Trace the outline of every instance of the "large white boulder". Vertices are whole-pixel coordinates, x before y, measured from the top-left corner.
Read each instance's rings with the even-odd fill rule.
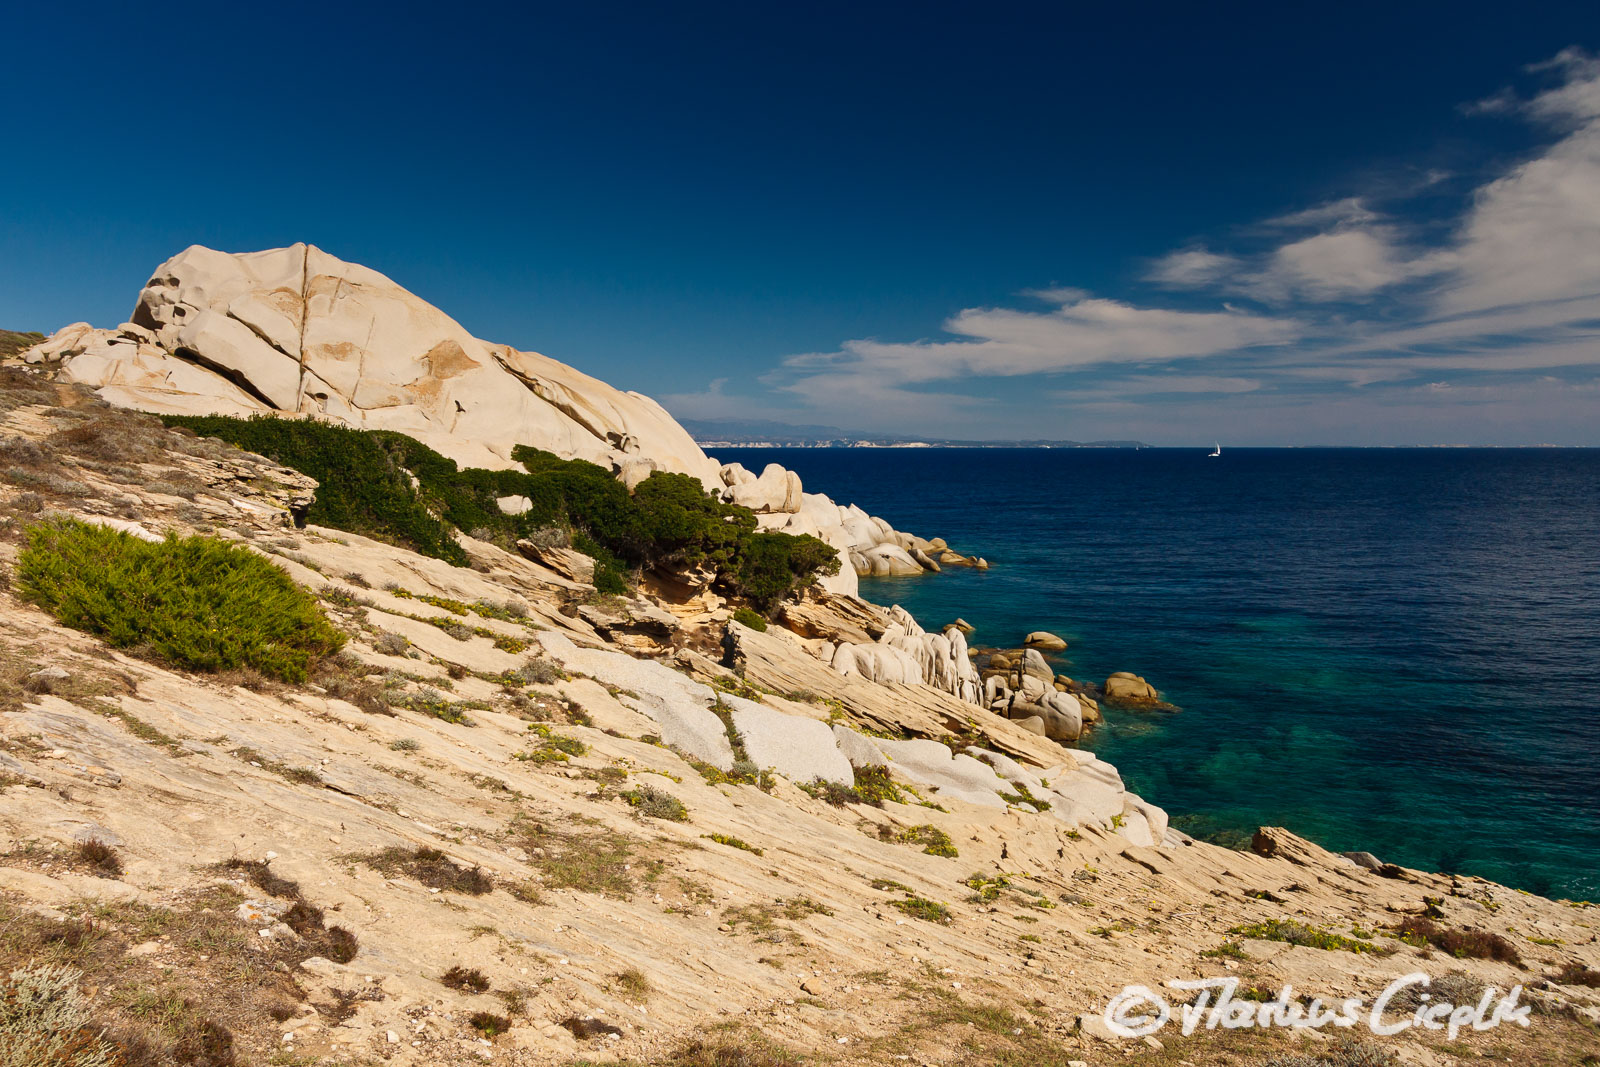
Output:
[[[744,478],[749,472],[740,467],[737,480],[729,483],[725,496],[730,502],[748,508],[758,513],[795,513],[801,510],[803,496],[801,480],[797,474],[775,463],[770,463],[758,478]],[[719,471],[719,477],[726,482],[728,475]]]
[[[864,550],[859,555],[865,562],[865,569],[860,576],[886,576],[922,574],[924,569],[903,549],[893,543],[880,543]]]
[[[848,786],[855,782],[851,762],[838,746],[834,732],[827,724],[817,720],[786,714],[737,696],[724,695],[722,699],[730,708],[734,725],[751,760],[762,769],[770,769],[799,783],[821,779]]]
[[[275,413],[327,417],[359,428],[395,430],[415,437],[464,466],[512,468],[511,449],[521,443],[619,470],[630,460],[650,460],[660,469],[694,475],[710,488],[722,488],[717,466],[662,407],[640,394],[621,391],[548,357],[479,340],[448,316],[378,272],[341,260],[307,244],[235,255],[195,245],[159,266],[140,295],[131,323],[113,332],[74,323],[24,355],[29,362],[53,368],[61,379],[89,384],[111,403],[162,413]]]

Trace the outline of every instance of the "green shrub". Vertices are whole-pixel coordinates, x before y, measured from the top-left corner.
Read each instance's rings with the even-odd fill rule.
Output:
[[[513,758],[526,762],[543,763],[567,762],[569,756],[581,756],[587,753],[588,747],[581,741],[556,733],[545,723],[529,723],[528,730],[538,738],[530,750],[514,753]]]
[[[1357,953],[1372,953],[1381,951],[1375,946],[1365,942],[1348,938],[1293,920],[1269,920],[1259,923],[1234,927],[1228,933],[1242,937],[1280,942],[1326,950],[1342,950]]]
[[[633,568],[711,565],[723,589],[765,610],[817,575],[837,573],[839,562],[835,550],[817,538],[759,531],[752,511],[720,502],[689,475],[655,471],[632,492],[603,467],[518,445],[511,454],[524,470],[460,469],[453,461],[408,436],[386,431],[364,431],[321,422],[268,417],[166,416],[165,421],[255,452],[314,477],[321,483],[307,521],[397,543],[463,567],[469,562],[452,535],[453,528],[505,543],[532,536],[548,538],[552,529],[570,530],[572,547],[596,559],[594,583],[601,593],[625,594],[627,572]],[[512,495],[527,496],[532,506],[520,516],[501,513],[496,499]]]
[[[952,921],[951,913],[946,905],[917,896],[911,896],[904,900],[889,902],[889,906],[896,908],[910,916],[932,922],[945,923]]]
[[[167,416],[162,420],[169,426],[183,426],[203,436],[216,437],[316,478],[320,485],[306,516],[308,521],[397,543],[464,567],[468,562],[466,554],[453,539],[449,524],[430,514],[421,495],[412,486],[399,459],[404,450],[391,447],[394,439],[411,441],[401,435],[363,431],[330,423],[262,417],[247,419],[218,416]]]
[[[648,817],[682,822],[688,820],[688,810],[680,800],[668,792],[648,784],[641,784],[634,789],[621,793],[621,797],[641,814]]]
[[[732,617],[733,621],[759,632],[765,632],[768,625],[766,619],[748,606],[741,606],[735,610]]]
[[[739,838],[734,836],[720,833],[714,833],[700,836],[723,845],[752,853],[758,856],[763,855],[763,849],[753,846]]]
[[[282,680],[302,682],[313,659],[339,650],[346,638],[326,620],[313,596],[296,585],[283,571],[256,553],[214,537],[192,536],[150,543],[119,531],[70,519],[58,519],[31,526],[16,569],[22,594],[54,615],[62,624],[96,635],[117,648],[144,647],[174,666],[212,672],[247,667]]]
[[[955,857],[959,854],[952,840],[946,832],[930,824],[922,824],[891,834],[895,842],[924,846],[923,850],[926,854],[944,857]]]

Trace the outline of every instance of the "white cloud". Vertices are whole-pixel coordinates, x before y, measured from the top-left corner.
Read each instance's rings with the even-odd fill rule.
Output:
[[[1237,257],[1213,253],[1203,248],[1173,252],[1155,261],[1146,276],[1156,282],[1172,288],[1200,288],[1217,281],[1236,270],[1240,262]]]
[[[1272,253],[1261,273],[1239,279],[1242,290],[1263,300],[1280,301],[1295,297],[1315,302],[1339,301],[1366,296],[1414,275],[1420,267],[1398,253],[1389,227],[1343,229],[1321,233],[1284,245]]]
[[[1380,216],[1369,208],[1362,197],[1350,197],[1270,218],[1261,223],[1263,227],[1276,229],[1315,228],[1336,225],[1361,225],[1378,221]]]
[[[1247,297],[1269,307],[1153,308],[1057,286],[1024,294],[1051,305],[1044,309],[995,307],[964,309],[943,324],[944,336],[915,341],[850,340],[834,351],[790,357],[762,382],[827,421],[934,433],[957,425],[993,436],[1015,436],[1020,422],[1047,436],[1118,437],[1197,431],[1204,438],[1249,424],[1284,441],[1374,418],[1396,428],[1395,443],[1472,429],[1473,421],[1446,412],[1448,404],[1469,402],[1529,436],[1547,412],[1576,436],[1600,426],[1594,383],[1527,380],[1544,371],[1576,379],[1600,364],[1600,60],[1570,49],[1538,69],[1560,82],[1525,100],[1506,93],[1474,106],[1473,112],[1521,116],[1554,131],[1545,149],[1479,188],[1444,240],[1426,241],[1427,228],[1407,225],[1403,199],[1354,196],[1279,215],[1233,235],[1248,246],[1239,253],[1196,243],[1148,263],[1145,279],[1166,288]],[[715,383],[709,393],[683,399],[693,411],[730,402]],[[1030,376],[1050,376],[1047,384],[1003,385]],[[1432,172],[1409,195],[1441,178]]]
[[[1444,315],[1588,296],[1600,292],[1600,119],[1591,119],[1539,157],[1529,161],[1480,190],[1462,226],[1456,246],[1444,255],[1452,274],[1438,296],[1437,312]],[[1600,88],[1600,77],[1591,86]]]

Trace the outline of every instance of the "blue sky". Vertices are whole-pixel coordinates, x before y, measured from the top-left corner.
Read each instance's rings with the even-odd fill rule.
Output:
[[[238,252],[307,241],[385,272],[488,339],[544,352],[662,401],[681,418],[769,418],[915,436],[1139,438],[1156,443],[1600,443],[1600,27],[1594,4],[1472,5],[954,5],[909,5],[339,5],[219,6],[182,16],[129,5],[9,11],[0,225],[0,327],[50,330],[78,319],[115,326],[156,264],[193,242]]]

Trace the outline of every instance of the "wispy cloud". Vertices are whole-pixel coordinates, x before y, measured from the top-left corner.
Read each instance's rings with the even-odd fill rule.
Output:
[[[1508,421],[1519,406],[1525,427],[1545,417],[1600,423],[1600,126],[1600,59],[1570,49],[1529,71],[1547,85],[1529,96],[1506,90],[1463,110],[1533,124],[1548,134],[1545,147],[1478,187],[1446,226],[1420,226],[1393,187],[1285,212],[1175,250],[1148,263],[1143,280],[1171,297],[1158,303],[1109,298],[1062,286],[1020,294],[1047,306],[969,308],[941,324],[942,336],[912,341],[848,340],[834,351],[791,356],[761,381],[781,403],[866,425],[932,432],[946,426],[989,427],[1000,436],[1017,436],[1015,423],[1049,402],[1058,435],[1071,435],[1076,417],[1102,437],[1221,418],[1269,432],[1291,426],[1281,413],[1294,410],[1305,428],[1329,427],[1329,419],[1411,419],[1438,432],[1472,423],[1440,415],[1441,406],[1470,406]],[[1018,379],[1040,383],[1036,390],[1000,386]],[[1446,177],[1430,171],[1413,194]]]

